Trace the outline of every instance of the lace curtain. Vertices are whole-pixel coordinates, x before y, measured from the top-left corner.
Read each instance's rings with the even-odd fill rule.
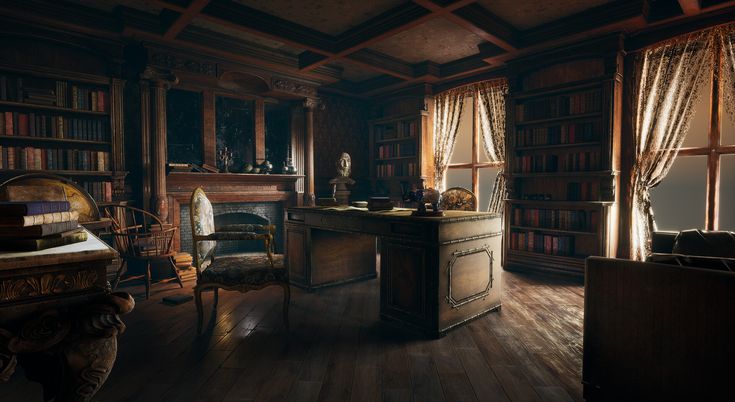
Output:
[[[635,72],[636,97],[634,101],[635,145],[635,160],[632,172],[632,187],[633,191],[631,233],[631,258],[642,261],[650,252],[650,238],[654,225],[650,202],[649,190],[660,183],[667,174],[687,133],[699,87],[703,82],[712,63],[713,31],[706,31],[687,35],[643,51],[637,56]]]
[[[435,96],[434,159],[434,188],[441,192],[444,191],[444,178],[455,144],[466,91],[466,89],[458,88],[443,92]]]
[[[491,162],[504,163],[505,159],[505,97],[508,92],[507,81],[487,81],[475,84],[474,93],[475,97],[478,101],[481,137],[486,154]],[[502,213],[506,190],[506,185],[503,167],[496,176],[487,212]]]
[[[723,53],[724,61],[721,72],[724,103],[727,111],[730,116],[735,116],[735,24],[723,27],[717,30],[721,48]]]

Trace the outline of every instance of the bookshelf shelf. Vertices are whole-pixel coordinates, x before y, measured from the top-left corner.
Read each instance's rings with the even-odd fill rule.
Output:
[[[385,161],[405,160],[415,159],[417,157],[415,156],[405,156],[401,157],[396,157],[382,158],[376,159],[376,162]]]
[[[506,175],[509,191],[506,206],[505,268],[526,271],[542,271],[580,276],[584,275],[584,259],[589,255],[613,256],[616,250],[617,233],[612,229],[617,218],[619,156],[620,114],[618,110],[622,87],[620,64],[613,62],[622,56],[620,36],[610,36],[574,46],[574,50],[560,49],[558,54],[552,51],[542,57],[517,60],[509,63],[510,96],[507,100],[509,119],[506,162],[511,168]],[[570,60],[567,54],[586,54],[584,58]]]
[[[24,109],[33,110],[39,110],[67,114],[73,114],[94,116],[105,117],[109,117],[110,113],[106,112],[92,111],[53,106],[41,105],[28,102],[22,102],[6,101],[0,100],[0,108]]]
[[[395,143],[406,142],[414,142],[416,141],[415,137],[408,137],[404,138],[399,138],[380,140],[374,142],[377,144]]]
[[[37,173],[46,173],[55,174],[63,176],[92,177],[110,177],[114,175],[114,173],[110,171],[95,171],[73,170],[50,170],[46,169],[42,170],[16,169],[7,169],[1,171],[4,173],[14,174]]]
[[[80,140],[74,139],[52,138],[22,136],[14,136],[0,135],[0,140],[34,143],[63,144],[74,145],[74,146],[81,145],[86,145],[103,147],[107,147],[111,146],[111,142],[107,141]]]

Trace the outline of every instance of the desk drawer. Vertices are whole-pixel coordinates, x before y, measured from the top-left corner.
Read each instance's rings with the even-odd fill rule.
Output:
[[[307,214],[305,221],[306,225],[310,226],[321,227],[326,229],[330,229],[350,231],[363,231],[363,219],[355,216],[341,216],[329,215]]]

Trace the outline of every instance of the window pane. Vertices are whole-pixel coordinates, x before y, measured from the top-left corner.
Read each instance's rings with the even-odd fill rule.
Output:
[[[472,162],[472,145],[473,115],[473,99],[470,97],[465,98],[456,141],[450,161],[450,163],[468,163]]]
[[[289,128],[290,122],[290,112],[287,104],[273,104],[267,103],[265,106],[265,145],[266,149],[265,154],[266,158],[273,164],[275,172],[281,172],[285,161],[287,157],[287,153],[290,136]]]
[[[176,89],[172,89],[167,92],[166,106],[167,130],[167,146],[168,162],[201,164],[203,155],[202,148],[202,102],[200,93]]]
[[[216,136],[216,148],[217,154],[226,147],[232,154],[232,162],[229,168],[229,172],[242,172],[245,164],[254,164],[255,148],[254,141],[253,102],[240,99],[219,96],[215,98]],[[224,167],[218,159],[218,167],[224,171]]]
[[[690,126],[682,146],[685,147],[704,147],[708,145],[708,138],[710,115],[710,83],[711,79],[707,79],[699,89],[699,94],[697,102],[694,106],[694,112]]]
[[[735,199],[735,155],[722,155],[720,169],[720,187],[719,214],[719,230],[735,231]]]
[[[723,107],[722,109],[721,124],[721,145],[735,145],[735,115],[730,114],[727,112],[727,108]]]
[[[487,211],[497,173],[501,170],[497,166],[492,168],[483,168],[479,169],[478,182],[478,209],[481,211]]]
[[[472,188],[472,176],[471,169],[447,169],[447,172],[445,182],[446,184],[445,189],[448,189],[452,187],[460,187],[471,190]]]
[[[707,160],[706,156],[678,156],[669,172],[660,185],[651,190],[651,201],[658,230],[680,230],[704,227],[706,194]]]

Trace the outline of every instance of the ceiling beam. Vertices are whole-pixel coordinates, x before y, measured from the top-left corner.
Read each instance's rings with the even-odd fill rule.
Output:
[[[211,0],[193,0],[189,6],[170,24],[163,35],[164,39],[171,40],[175,38],[199,13]]]
[[[697,15],[701,11],[700,0],[678,0],[679,5],[686,16]]]
[[[470,4],[444,16],[455,24],[459,25],[487,41],[506,51],[513,51],[517,50],[517,38],[518,32],[513,26],[495,15],[478,4]]]

